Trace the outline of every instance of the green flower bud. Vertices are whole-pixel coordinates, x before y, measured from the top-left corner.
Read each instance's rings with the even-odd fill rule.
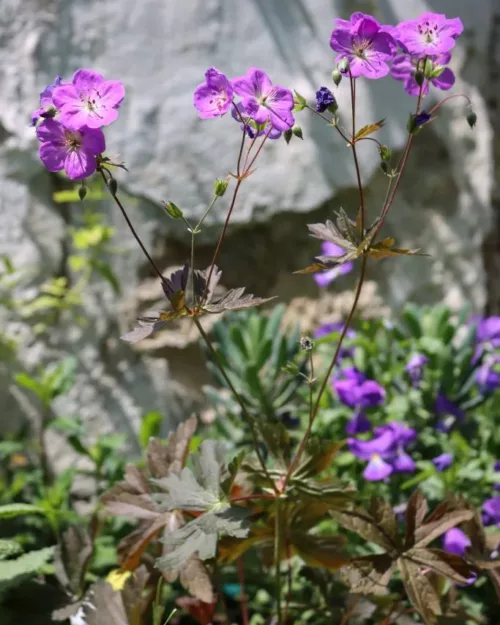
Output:
[[[389,170],[389,167],[388,162],[382,160],[380,163],[380,167],[382,171],[384,174],[388,174]]]
[[[218,197],[222,197],[225,193],[229,184],[229,181],[227,180],[216,179],[214,186],[214,194]]]
[[[175,203],[171,202],[163,202],[163,205],[166,211],[172,219],[179,219],[183,217],[183,212]]]
[[[297,376],[299,374],[300,370],[298,366],[298,365],[291,361],[287,362],[282,368],[282,371],[289,374],[293,376]]]
[[[299,112],[306,108],[307,104],[306,98],[305,98],[296,91],[294,91],[294,112]]]
[[[345,74],[349,72],[350,68],[350,64],[348,59],[347,58],[343,58],[337,65],[338,69],[341,73],[341,74]]]
[[[342,79],[342,75],[339,69],[335,68],[332,73],[332,79],[333,81],[336,86],[340,86],[339,85]]]
[[[295,125],[291,128],[292,133],[297,137],[301,139],[303,139],[303,134],[301,126]]]
[[[414,75],[414,78],[418,85],[418,86],[422,86],[425,80],[425,76],[424,73],[420,71],[416,71]]]
[[[392,154],[392,149],[387,146],[383,145],[379,147],[379,151],[380,157],[383,162],[387,162],[390,161]]]
[[[473,129],[477,122],[477,116],[476,114],[472,109],[468,114],[466,119],[470,127]]]
[[[285,140],[288,145],[290,141],[293,135],[293,134],[291,129],[287,130],[283,133],[283,135]]]
[[[116,196],[116,195],[118,188],[118,183],[116,179],[115,178],[111,178],[107,181],[107,185],[110,191],[111,195]]]
[[[78,190],[78,194],[81,201],[83,201],[87,194],[87,187],[82,183]]]

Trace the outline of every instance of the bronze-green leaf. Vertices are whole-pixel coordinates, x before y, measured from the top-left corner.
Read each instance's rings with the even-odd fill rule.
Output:
[[[385,123],[385,118],[377,122],[364,126],[358,131],[354,137],[353,142],[359,141],[359,140],[369,136],[383,127]]]

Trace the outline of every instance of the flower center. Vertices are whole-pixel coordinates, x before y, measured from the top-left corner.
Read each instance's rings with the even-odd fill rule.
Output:
[[[419,34],[423,37],[426,43],[433,43],[438,37],[438,27],[436,24],[432,24],[430,21],[426,20],[423,24],[418,24],[418,30]]]
[[[80,132],[75,131],[65,130],[65,141],[64,143],[66,148],[73,151],[77,150],[81,148],[83,138]]]
[[[220,111],[222,111],[228,99],[227,92],[222,88],[218,89],[214,89],[211,93],[212,97],[209,101],[210,105],[215,103],[216,108]]]
[[[362,40],[355,40],[353,43],[353,51],[354,55],[358,56],[359,58],[366,59],[366,52],[370,49],[372,41],[365,39]]]

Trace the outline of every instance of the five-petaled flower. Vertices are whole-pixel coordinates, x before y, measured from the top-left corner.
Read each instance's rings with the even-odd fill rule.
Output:
[[[103,132],[99,129],[83,127],[79,130],[70,130],[59,121],[54,119],[46,119],[39,124],[36,129],[37,138],[41,143],[39,150],[40,158],[47,169],[53,173],[64,169],[69,178],[76,180],[83,179],[89,176],[97,169],[97,158],[105,149],[105,140]]]
[[[360,372],[357,369],[349,367],[342,370],[341,375],[343,379],[333,379],[332,385],[342,403],[347,406],[353,408],[365,408],[379,406],[385,401],[385,389],[374,380],[369,380]]]
[[[273,85],[269,77],[263,70],[253,67],[248,70],[246,75],[232,79],[231,83],[235,93],[241,96],[245,112],[258,124],[263,124],[269,121],[275,130],[284,131],[289,130],[294,124],[294,118],[292,111],[294,104],[293,96],[291,91],[278,85]]]
[[[347,274],[351,272],[354,266],[352,262],[347,262],[322,272],[316,272],[313,277],[316,283],[321,287],[326,287],[339,276]],[[346,251],[339,246],[331,242],[323,242],[321,247],[322,251],[322,256],[343,256]]]
[[[336,58],[337,63],[343,59],[348,59],[350,72],[353,77],[363,76],[373,79],[378,79],[388,74],[389,70],[388,62],[393,58],[396,50],[396,43],[393,37],[372,17],[358,13],[354,13],[349,22],[342,20],[336,20],[336,26],[331,36],[330,45],[333,50],[340,53]]]
[[[397,38],[403,49],[411,54],[417,55],[421,58],[431,55],[443,54],[450,51],[455,45],[457,37],[463,32],[463,25],[460,18],[447,19],[445,15],[441,14],[426,12],[418,18],[401,22],[397,27],[398,34]]]
[[[108,125],[117,119],[119,107],[125,95],[123,82],[112,80],[105,80],[101,74],[89,69],[80,69],[74,75],[71,83],[58,86],[53,90],[52,97],[55,106],[59,109],[61,122],[68,128],[79,130],[85,126],[92,129]]]
[[[231,106],[233,99],[233,87],[225,74],[212,67],[207,70],[205,74],[205,82],[196,87],[193,98],[193,104],[198,111],[201,118],[206,119],[221,116],[225,114]]]

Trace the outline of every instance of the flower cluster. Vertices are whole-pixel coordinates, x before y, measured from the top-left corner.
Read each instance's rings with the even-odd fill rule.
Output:
[[[362,76],[372,79],[382,78],[390,73],[393,78],[403,82],[405,90],[412,96],[425,95],[429,90],[429,83],[443,90],[451,89],[455,81],[454,73],[447,66],[451,59],[450,52],[464,29],[460,18],[448,19],[445,15],[427,12],[416,19],[402,22],[396,26],[380,24],[374,17],[355,11],[348,20],[336,19],[330,42],[331,48],[338,53],[336,60],[339,70],[344,73],[349,72],[353,79]]]
[[[261,135],[266,135],[272,139],[279,138],[283,132],[291,129],[294,124],[294,117],[292,111],[294,104],[293,94],[290,90],[278,85],[273,84],[266,72],[258,68],[252,67],[242,76],[231,79],[214,68],[209,68],[205,74],[205,81],[194,90],[193,103],[201,118],[205,119],[223,116],[231,107],[233,118],[240,123],[251,138]],[[241,97],[241,101],[235,102],[235,95]]]
[[[89,69],[80,69],[74,75],[71,82],[63,82],[60,76],[56,77],[54,83],[46,87],[40,95],[40,107],[32,114],[32,125],[36,127],[36,134],[40,143],[39,154],[44,165],[51,173],[64,170],[70,179],[79,180],[86,178],[96,171],[98,158],[105,150],[105,139],[102,128],[116,120],[119,108],[124,98],[125,93],[123,84],[119,81],[105,80],[101,74]]]

